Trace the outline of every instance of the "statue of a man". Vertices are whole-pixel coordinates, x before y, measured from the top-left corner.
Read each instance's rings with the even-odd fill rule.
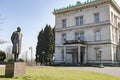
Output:
[[[19,27],[17,27],[17,31],[13,32],[13,33],[11,37],[11,41],[13,45],[12,50],[13,55],[14,53],[14,61],[17,61],[18,59],[18,57],[21,52],[21,47],[22,37],[21,28]]]

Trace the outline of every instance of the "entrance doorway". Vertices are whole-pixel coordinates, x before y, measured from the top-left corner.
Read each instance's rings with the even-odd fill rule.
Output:
[[[84,63],[85,53],[85,47],[81,46],[80,49],[81,47],[80,51],[81,49],[80,54],[80,60],[82,64]]]
[[[74,64],[78,63],[78,47],[76,46],[67,46],[66,49],[66,53],[67,57],[66,55],[67,62],[73,63]]]
[[[78,48],[77,47],[74,49],[72,49],[72,63],[76,63],[74,64],[78,63],[78,56],[77,58],[78,54]]]

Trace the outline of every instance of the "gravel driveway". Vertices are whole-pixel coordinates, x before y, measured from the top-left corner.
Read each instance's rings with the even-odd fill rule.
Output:
[[[113,76],[118,77],[120,78],[120,67],[106,67],[102,68],[94,67],[66,67],[64,68],[68,68],[80,70],[85,70],[95,72],[101,73]]]

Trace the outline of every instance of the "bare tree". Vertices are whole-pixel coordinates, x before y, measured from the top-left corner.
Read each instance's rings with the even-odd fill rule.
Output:
[[[5,51],[6,55],[6,59],[8,59],[13,58],[12,51],[12,46],[8,46]]]
[[[0,14],[0,24],[4,23],[7,18],[2,18]],[[7,42],[8,41],[1,40],[0,38],[0,44],[3,44]],[[1,27],[0,29],[1,31]]]

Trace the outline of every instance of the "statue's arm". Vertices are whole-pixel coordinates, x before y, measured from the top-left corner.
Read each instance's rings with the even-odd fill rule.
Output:
[[[13,32],[11,36],[11,42],[13,43],[15,36],[15,32]]]

